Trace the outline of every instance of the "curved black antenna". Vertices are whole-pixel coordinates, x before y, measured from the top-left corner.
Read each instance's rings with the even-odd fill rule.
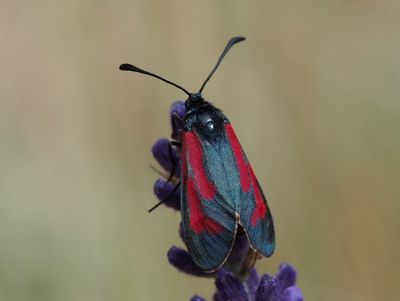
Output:
[[[119,67],[120,70],[125,71],[130,71],[140,73],[154,77],[163,81],[169,84],[174,86],[183,91],[190,97],[191,95],[187,90],[180,86],[155,74],[142,69],[130,64],[121,64]]]
[[[216,64],[204,82],[201,87],[198,93],[201,94],[203,90],[207,83],[219,66],[221,62],[224,57],[228,52],[231,48],[231,47],[237,43],[245,40],[245,38],[240,36],[236,37],[234,37],[230,39],[222,53],[219,58]]]

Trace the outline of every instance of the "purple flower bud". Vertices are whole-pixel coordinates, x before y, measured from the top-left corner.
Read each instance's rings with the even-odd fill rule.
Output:
[[[300,289],[296,286],[291,286],[284,291],[283,297],[283,301],[303,301],[303,298]]]
[[[221,268],[221,269],[217,271],[216,284],[217,288],[224,300],[237,301],[248,301],[248,296],[243,285],[237,276],[232,273],[225,270],[225,269]]]
[[[172,247],[171,247],[167,254],[168,259],[171,265],[172,265],[180,271],[190,275],[204,277],[211,277],[214,275],[210,273],[206,273],[197,266],[188,252],[184,250],[174,246]]]
[[[176,210],[180,210],[180,191],[179,187],[173,192],[175,188],[176,185],[169,183],[164,180],[160,179],[159,179],[155,182],[154,187],[154,192],[157,197],[160,201],[163,201],[166,206],[172,208]]]
[[[296,279],[296,272],[292,266],[288,264],[282,263],[279,267],[279,271],[276,277],[279,283],[280,287],[282,291],[291,286],[295,285]]]
[[[262,276],[262,277],[257,290],[255,298],[255,301],[280,301],[279,296],[279,286],[276,279],[266,274]]]
[[[223,297],[219,291],[218,290],[214,293],[213,300],[214,301],[225,301],[224,297]]]
[[[176,150],[172,146],[171,153],[170,155],[170,143],[168,139],[159,139],[157,140],[156,140],[152,147],[152,152],[153,156],[164,170],[169,173],[172,171],[173,165],[175,162],[175,168],[174,175],[178,177],[179,177],[180,173],[180,162],[179,157]]]
[[[171,105],[170,110],[170,118],[172,130],[172,136],[171,134],[172,139],[176,140],[180,140],[179,134],[183,127],[183,123],[180,122],[179,119],[182,121],[185,115],[185,105],[183,101],[176,101]]]
[[[189,300],[192,301],[207,301],[205,299],[199,296],[195,295]]]
[[[178,100],[171,104],[170,109],[170,115],[176,114],[180,117],[179,118],[183,119],[185,115],[185,102],[180,100]]]
[[[259,282],[259,278],[255,269],[256,268],[252,268],[249,272],[249,273],[246,280],[246,285],[250,295],[253,296],[255,296],[258,286]]]

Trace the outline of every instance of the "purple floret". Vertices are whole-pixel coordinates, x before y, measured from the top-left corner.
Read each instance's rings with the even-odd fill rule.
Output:
[[[168,207],[172,208],[176,210],[180,210],[180,189],[175,189],[176,184],[169,183],[162,179],[159,179],[155,182],[154,187],[154,192],[157,197],[160,201],[164,201],[164,204]]]
[[[172,247],[171,247],[167,254],[168,259],[171,265],[172,265],[180,271],[193,276],[206,277],[212,277],[213,275],[209,273],[205,273],[201,268],[197,266],[190,255],[187,251],[174,246]]]
[[[255,296],[259,283],[260,280],[256,271],[255,268],[251,268],[250,272],[248,274],[246,281],[246,285],[250,296]]]
[[[295,285],[296,279],[297,274],[293,267],[287,264],[283,263],[279,266],[279,271],[275,278],[277,278],[282,289],[285,289],[291,286]]]
[[[223,300],[240,301],[248,301],[248,295],[246,291],[244,286],[238,277],[234,274],[222,268],[217,271],[216,279],[215,283],[221,297],[223,297]]]
[[[176,149],[173,147],[170,148],[170,140],[163,138],[165,139],[157,139],[154,143],[152,147],[152,152],[153,156],[163,169],[167,172],[168,176],[172,171],[173,165],[175,165],[174,176],[179,177],[180,175],[180,161],[179,156]]]

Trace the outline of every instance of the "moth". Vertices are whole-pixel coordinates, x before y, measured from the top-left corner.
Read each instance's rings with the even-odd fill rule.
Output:
[[[275,237],[272,216],[262,189],[227,117],[219,109],[203,98],[202,93],[206,85],[232,46],[239,42],[244,41],[245,37],[233,37],[227,44],[214,67],[201,86],[198,92],[192,94],[182,87],[153,73],[147,71],[130,64],[121,64],[120,70],[142,73],[159,79],[178,88],[188,95],[185,105],[185,115],[182,121],[176,117],[183,127],[178,141],[172,141],[172,145],[180,147],[181,159],[181,169],[180,182],[176,188],[180,187],[181,203],[181,215],[185,240],[188,250],[196,264],[205,271],[212,272],[216,270],[224,264],[232,249],[238,230],[246,232],[251,249],[255,252],[268,257],[272,255],[275,245]],[[162,201],[150,210],[155,209]]]

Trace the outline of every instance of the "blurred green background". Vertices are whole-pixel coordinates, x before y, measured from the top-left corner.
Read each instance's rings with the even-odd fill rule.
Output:
[[[151,189],[157,176],[148,166],[154,163],[149,149],[156,138],[169,136],[168,111],[171,102],[186,97],[180,91],[148,77],[117,71],[119,63],[130,62],[162,75],[194,92],[200,86],[229,38],[236,35],[246,36],[249,40],[234,47],[206,89],[205,96],[227,113],[269,199],[276,225],[277,247],[274,257],[258,262],[258,271],[274,273],[280,261],[292,263],[298,269],[300,285],[306,300],[395,300],[400,278],[399,206],[400,94],[400,1],[234,1],[230,0],[172,1],[143,0],[139,1],[22,1],[0,2],[0,165],[0,300],[76,301],[91,300],[188,300],[195,292],[209,299],[215,287],[211,280],[192,278],[178,272],[167,263],[166,252],[172,244],[182,245],[176,233],[180,215],[162,207],[150,215],[145,211],[156,202]]]

